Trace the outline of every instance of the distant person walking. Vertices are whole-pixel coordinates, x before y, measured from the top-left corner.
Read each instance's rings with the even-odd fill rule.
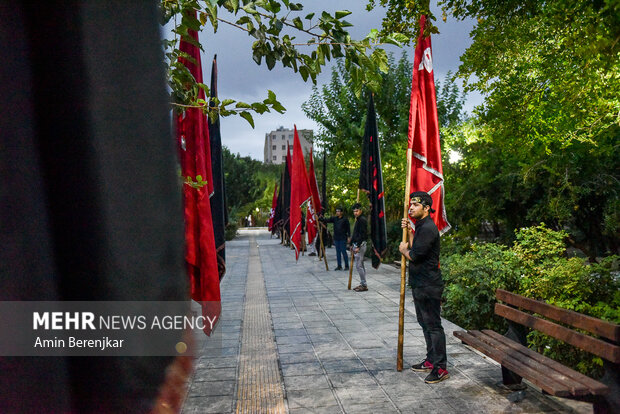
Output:
[[[334,216],[320,220],[325,223],[333,223],[333,238],[336,249],[337,257],[337,266],[334,270],[343,270],[342,265],[342,260],[344,260],[345,270],[349,270],[348,256],[346,246],[347,241],[350,236],[350,223],[348,218],[344,217],[342,207],[338,207],[336,210],[336,216]]]
[[[408,219],[403,219],[402,227],[408,229],[409,237],[409,242],[401,242],[398,249],[409,261],[409,283],[412,287],[416,316],[424,334],[427,352],[426,357],[423,361],[412,366],[412,370],[419,372],[430,372],[425,379],[426,383],[437,383],[448,378],[446,343],[445,334],[441,324],[440,305],[444,284],[439,266],[440,238],[437,227],[430,217],[430,213],[436,212],[432,208],[432,199],[427,192],[412,192],[410,196],[409,216],[416,219],[415,228],[415,233],[412,232],[411,224]]]
[[[353,289],[359,292],[368,290],[366,278],[366,273],[364,263],[367,239],[368,235],[367,228],[368,228],[366,216],[364,218],[361,203],[355,203],[353,206],[353,213],[356,218],[353,233],[351,237],[351,245],[354,257],[355,266],[360,278],[360,285]]]

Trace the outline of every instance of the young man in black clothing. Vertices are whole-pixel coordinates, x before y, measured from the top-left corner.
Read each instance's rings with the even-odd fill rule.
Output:
[[[410,196],[409,216],[416,219],[415,228],[415,235],[411,229],[411,225],[408,219],[403,219],[401,227],[409,229],[409,242],[401,242],[398,249],[409,261],[409,283],[412,288],[417,319],[424,333],[427,351],[426,358],[421,362],[412,366],[412,370],[420,372],[431,372],[425,379],[425,383],[437,383],[450,377],[446,368],[447,364],[446,341],[440,317],[440,302],[444,286],[439,265],[440,239],[438,229],[429,214],[435,212],[432,208],[432,198],[425,192],[413,192]]]
[[[353,289],[359,292],[368,290],[366,279],[366,274],[364,264],[364,257],[366,249],[366,243],[368,235],[367,230],[367,220],[365,216],[364,218],[361,204],[357,203],[353,205],[353,212],[356,219],[352,236],[351,237],[351,244],[354,257],[355,266],[360,278],[360,285]]]
[[[350,236],[350,224],[348,219],[343,216],[343,209],[339,206],[336,210],[336,216],[327,218],[321,220],[325,223],[333,223],[334,232],[333,233],[333,238],[336,249],[337,257],[337,266],[335,270],[343,270],[342,265],[341,256],[344,260],[345,270],[349,269],[348,257],[346,247],[347,240]]]

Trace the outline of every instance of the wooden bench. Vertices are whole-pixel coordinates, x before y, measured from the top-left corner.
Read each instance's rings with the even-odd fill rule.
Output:
[[[574,399],[593,403],[594,413],[620,413],[620,388],[619,384],[620,368],[620,325],[604,321],[572,311],[559,308],[540,301],[527,298],[498,288],[496,292],[497,299],[506,304],[496,303],[494,313],[505,318],[510,326],[505,337],[491,330],[473,331],[455,331],[454,335],[464,343],[478,350],[501,364],[504,385],[511,386],[521,383],[523,377],[550,395]],[[571,369],[526,347],[526,336],[529,329],[533,329],[602,358],[604,362],[605,375],[600,382]],[[562,325],[566,325],[591,333],[597,337],[584,334]],[[537,315],[562,323],[561,325],[542,318]]]

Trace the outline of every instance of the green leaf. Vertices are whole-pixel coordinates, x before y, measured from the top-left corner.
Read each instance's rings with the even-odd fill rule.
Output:
[[[340,19],[351,14],[353,12],[346,10],[342,10],[344,11],[336,11],[335,16],[336,19]]]
[[[269,110],[268,106],[263,103],[257,102],[251,104],[251,108],[255,111],[260,114],[262,114],[269,111]]]
[[[265,57],[266,63],[269,70],[272,70],[275,65],[276,60],[272,54],[267,54]]]
[[[304,19],[310,20],[314,17],[315,13],[310,13],[304,17],[306,18]]]
[[[214,34],[216,32],[218,27],[217,12],[217,3],[213,4],[210,0],[206,4],[209,12],[208,15],[214,30]]]
[[[279,102],[275,102],[272,104],[272,108],[276,111],[280,113],[284,113],[286,110],[286,108],[282,106]]]
[[[276,95],[272,90],[268,90],[268,98],[269,102],[277,102]]]
[[[248,4],[243,6],[242,8],[245,12],[249,14],[256,15],[257,13],[257,12],[254,6],[254,3],[250,3]]]
[[[246,24],[251,22],[251,20],[249,16],[243,16],[237,20],[236,23],[236,24],[241,25]]]
[[[244,111],[240,113],[240,116],[246,120],[251,126],[253,128],[255,127],[254,122],[252,115],[248,112],[246,111]]]
[[[302,30],[303,30],[303,23],[299,17],[295,17],[292,21],[292,22],[297,29]]]
[[[305,83],[305,80],[306,82],[309,76],[309,71],[307,67],[305,66],[301,66],[299,69],[299,71]]]

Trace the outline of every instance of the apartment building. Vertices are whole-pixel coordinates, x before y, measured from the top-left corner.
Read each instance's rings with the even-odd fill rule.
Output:
[[[264,151],[264,163],[269,164],[281,164],[285,162],[287,151],[287,143],[290,145],[291,155],[292,156],[294,137],[294,129],[285,129],[282,125],[279,128],[266,134],[265,136]],[[313,136],[313,130],[305,129],[298,129],[298,133],[303,151],[307,156],[312,146]]]

